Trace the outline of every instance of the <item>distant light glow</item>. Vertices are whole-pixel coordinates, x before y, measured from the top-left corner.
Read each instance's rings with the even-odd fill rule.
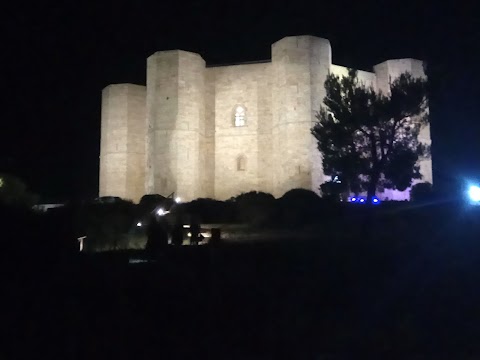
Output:
[[[354,197],[352,197],[351,200],[351,202],[356,202],[357,199]]]
[[[212,235],[208,232],[200,232],[199,235],[200,235],[204,238],[210,238],[211,236]],[[192,237],[192,236],[191,232],[188,232],[187,235],[188,237]]]
[[[169,213],[169,212],[164,210],[163,208],[159,208],[156,212],[157,215],[159,216],[163,216]]]
[[[139,227],[143,226],[142,225],[142,223],[141,222],[137,222],[136,226]]]
[[[176,197],[175,199],[175,203],[178,203],[176,204],[181,203],[181,201],[182,201],[180,197]]]
[[[0,178],[0,186],[1,188],[4,184],[4,182],[3,178]]]
[[[373,201],[373,203],[377,203],[380,201],[376,198],[374,198]]]
[[[364,203],[365,201],[366,200],[362,198],[358,201],[360,201],[360,203]]]
[[[473,185],[471,186],[470,186],[468,191],[468,195],[471,201],[476,203],[480,203],[480,187],[478,186]]]
[[[148,262],[148,260],[142,259],[129,259],[129,264],[133,264],[144,263]]]

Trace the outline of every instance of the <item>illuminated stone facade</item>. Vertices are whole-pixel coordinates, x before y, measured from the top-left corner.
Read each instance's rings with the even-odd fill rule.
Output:
[[[138,200],[145,192],[145,150],[146,118],[145,105],[146,87],[130,84],[109,85],[102,91],[102,113],[100,159],[100,178],[99,191],[100,195],[113,195]]]
[[[278,197],[292,188],[304,188],[316,191],[326,179],[323,174],[320,155],[310,131],[325,94],[324,83],[328,72],[346,76],[347,68],[332,64],[331,46],[328,40],[311,36],[298,36],[285,38],[272,44],[272,61],[237,65],[208,67],[199,54],[178,50],[157,52],[147,59],[147,86],[125,84],[110,85],[104,89],[102,103],[102,132],[100,162],[100,196],[117,196],[138,201],[143,194],[155,193],[166,195],[173,193],[187,200],[202,197],[209,197],[222,200],[241,193],[253,190],[269,192]],[[406,70],[419,77],[424,77],[422,61],[413,59],[389,60],[375,66],[373,72],[359,71],[359,78],[367,85],[387,93],[392,80]],[[425,160],[420,163],[424,180],[432,182],[431,160]],[[430,144],[430,132],[428,126],[420,133],[423,142]],[[390,198],[403,198],[409,195],[391,193]]]

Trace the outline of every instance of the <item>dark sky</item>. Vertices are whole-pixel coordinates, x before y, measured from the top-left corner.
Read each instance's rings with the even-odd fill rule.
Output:
[[[156,51],[179,48],[200,53],[208,64],[216,64],[266,59],[270,58],[270,44],[285,36],[307,34],[328,38],[331,42],[334,63],[367,70],[375,64],[390,58],[411,57],[427,60],[430,66],[434,181],[444,190],[456,179],[480,176],[480,116],[475,105],[479,104],[480,24],[480,9],[478,5],[459,2],[443,5],[436,1],[333,1],[329,2],[315,1],[315,5],[301,1],[227,1],[123,2],[118,0],[92,2],[64,1],[54,6],[43,2],[19,2],[2,9],[2,23],[6,28],[6,37],[2,42],[2,81],[5,104],[1,108],[0,151],[0,172],[7,171],[22,177],[32,189],[44,195],[46,200],[62,200],[72,197],[93,197],[98,192],[98,168],[101,89],[111,83],[145,83],[146,57]]]

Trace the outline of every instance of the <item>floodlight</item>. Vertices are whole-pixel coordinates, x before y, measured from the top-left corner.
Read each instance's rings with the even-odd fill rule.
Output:
[[[480,187],[475,185],[469,186],[468,195],[471,202],[480,204]]]

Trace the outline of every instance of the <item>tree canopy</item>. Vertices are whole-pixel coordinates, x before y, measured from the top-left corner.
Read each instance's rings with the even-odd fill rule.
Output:
[[[12,206],[29,207],[33,206],[37,200],[38,196],[30,192],[27,187],[25,183],[19,178],[10,174],[0,173],[0,205]]]
[[[413,179],[421,178],[418,163],[420,158],[429,156],[429,147],[419,141],[419,134],[422,127],[428,124],[428,106],[426,94],[426,80],[422,78],[415,78],[409,73],[402,74],[392,82],[389,95],[364,85],[358,78],[356,70],[350,69],[347,76],[341,78],[329,73],[325,82],[326,96],[323,101],[324,105],[317,114],[317,122],[311,130],[317,140],[318,148],[323,156],[323,167],[325,175],[337,176],[348,191],[356,193],[367,191],[369,197],[374,196],[378,187],[393,188],[403,191],[411,185]]]

